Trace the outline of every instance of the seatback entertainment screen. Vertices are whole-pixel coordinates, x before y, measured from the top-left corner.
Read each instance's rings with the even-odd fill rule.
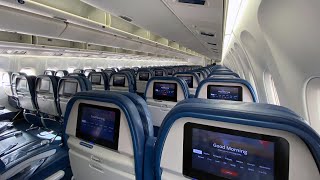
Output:
[[[153,92],[153,99],[168,101],[178,102],[177,101],[177,84],[175,83],[156,82],[155,82],[154,81]]]
[[[186,81],[188,85],[189,88],[193,88],[193,76],[189,75],[191,76],[186,76],[188,75],[184,76],[177,76],[177,77],[182,79]]]
[[[67,81],[65,81],[64,84],[63,91],[63,95],[68,95],[66,96],[73,95],[77,92],[78,84],[77,82]]]
[[[95,85],[100,85],[101,83],[101,75],[93,75],[95,74],[91,75],[91,83]]]
[[[139,80],[142,81],[148,81],[149,79],[149,73],[147,72],[140,72],[139,75]]]
[[[50,81],[48,80],[42,79],[41,78],[40,83],[39,91],[46,92],[50,91]]]
[[[242,101],[242,87],[240,86],[233,86],[215,85],[208,85],[207,88],[207,99],[214,99],[225,100],[238,101]]]
[[[183,174],[196,179],[219,179],[242,180],[269,180],[288,179],[289,153],[289,144],[285,139],[278,137],[245,132],[191,123],[186,123],[184,127],[183,164]]]
[[[124,87],[125,85],[125,76],[121,76],[115,75],[113,78],[113,86],[117,86]]]
[[[164,76],[164,71],[162,70],[155,70],[155,76]]]
[[[167,69],[168,75],[173,75],[173,69]]]
[[[112,149],[117,150],[118,148],[119,131],[120,121],[120,110],[115,108],[105,107],[100,106],[81,103],[79,104],[77,124],[76,137],[88,142],[101,145]]]

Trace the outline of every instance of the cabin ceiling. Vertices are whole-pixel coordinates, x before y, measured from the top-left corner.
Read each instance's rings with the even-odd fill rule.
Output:
[[[217,61],[221,61],[223,39],[224,9],[224,0],[206,0],[205,5],[199,5],[184,3],[180,3],[179,0],[138,0],[130,1],[108,0],[80,0],[95,7],[111,13],[117,16],[125,16],[132,19],[132,23],[142,27],[158,35],[177,42],[182,45]],[[201,34],[209,34],[209,36]]]

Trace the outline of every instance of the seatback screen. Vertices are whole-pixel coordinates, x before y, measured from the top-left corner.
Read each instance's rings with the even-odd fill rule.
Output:
[[[27,91],[28,90],[27,85],[27,80],[25,79],[18,79],[17,84],[17,90],[20,91]]]
[[[156,70],[155,72],[155,76],[164,76],[164,71],[162,70]]]
[[[120,110],[115,108],[105,107],[81,103],[79,104],[78,115],[77,123],[76,136],[77,137],[86,141],[97,144],[116,150],[118,149],[119,128],[120,124]]]
[[[117,75],[113,77],[113,86],[119,86],[124,87],[125,85],[125,76],[117,76]]]
[[[78,84],[77,82],[67,81],[65,81],[64,84],[63,91],[63,95],[73,95],[77,92]]]
[[[96,85],[100,85],[101,83],[101,75],[91,75],[91,80],[92,84]]]
[[[187,176],[197,179],[219,179],[242,180],[269,180],[288,179],[289,149],[289,144],[285,139],[278,137],[258,134],[239,131],[196,124],[192,123],[186,123],[184,128],[183,173]]]
[[[173,75],[173,69],[169,69],[167,70],[168,74],[169,75]]]
[[[168,101],[178,102],[177,101],[177,84],[175,83],[156,82],[155,82],[154,81],[153,92],[153,99]]]
[[[214,99],[225,100],[238,101],[242,101],[242,87],[240,86],[233,86],[215,85],[208,85],[207,88],[207,99]]]
[[[189,88],[193,88],[193,76],[177,76],[177,77],[182,79],[186,81],[188,85]]]
[[[139,75],[139,80],[142,81],[148,81],[149,79],[149,73],[147,72],[140,72]]]
[[[45,92],[50,91],[50,81],[49,80],[41,79],[40,84],[39,91],[44,91]]]

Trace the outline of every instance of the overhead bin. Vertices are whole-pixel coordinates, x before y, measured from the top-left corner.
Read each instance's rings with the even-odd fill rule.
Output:
[[[62,33],[66,26],[64,22],[50,18],[45,17],[19,10],[2,6],[0,6],[0,29],[2,29],[8,31],[19,32],[27,34],[35,34],[43,36],[53,37],[57,37]]]
[[[72,40],[76,41],[80,41],[90,43],[104,45],[109,45],[113,44],[116,38],[115,36],[110,34],[104,33],[103,32],[91,29],[77,25],[73,24],[68,24],[67,28],[65,30],[59,37],[60,38]]]

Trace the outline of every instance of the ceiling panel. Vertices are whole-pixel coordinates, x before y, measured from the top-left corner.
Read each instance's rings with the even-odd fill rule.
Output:
[[[190,5],[183,3],[179,3],[175,0],[133,0],[129,1],[109,0],[81,0],[84,2],[118,16],[126,16],[131,18],[133,23],[163,37],[177,42],[182,45],[208,57],[216,59],[220,59],[221,55],[222,41],[223,7],[223,0],[208,0],[204,6],[194,5]],[[210,38],[202,36],[197,33],[199,30],[203,31],[216,33],[216,38]],[[215,53],[211,46],[206,43],[208,42],[215,43],[216,41],[217,47],[219,53]]]

